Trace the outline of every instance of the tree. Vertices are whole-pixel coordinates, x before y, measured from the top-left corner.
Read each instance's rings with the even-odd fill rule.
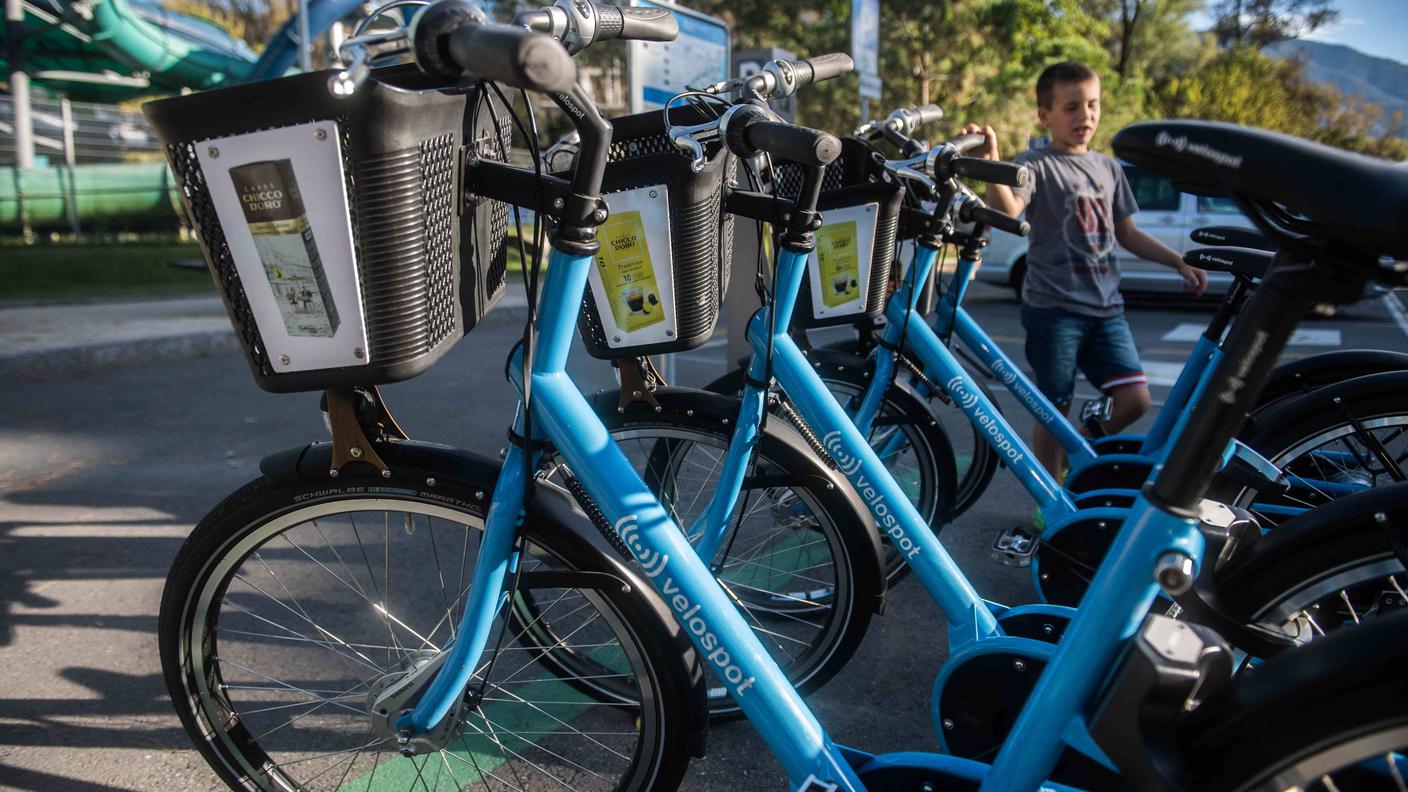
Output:
[[[270,41],[281,25],[297,11],[297,0],[165,0],[164,6],[178,12],[207,19],[221,27],[229,34],[242,40],[258,53]]]
[[[1281,41],[1302,37],[1338,19],[1340,14],[1334,7],[1333,0],[1216,0],[1211,7],[1215,20],[1212,30],[1223,47],[1250,47],[1259,48]]]

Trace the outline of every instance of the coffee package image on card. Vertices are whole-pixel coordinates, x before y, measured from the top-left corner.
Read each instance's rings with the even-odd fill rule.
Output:
[[[282,159],[249,163],[230,168],[229,173],[264,272],[289,335],[297,337],[333,337],[340,323],[336,306],[290,160]]]
[[[816,246],[822,285],[823,302],[831,308],[860,299],[860,273],[857,237],[857,224],[854,220],[824,224],[816,233]]]
[[[600,251],[596,258],[597,269],[617,327],[630,333],[665,321],[665,312],[645,228],[640,211],[632,210],[612,214],[599,229]]]

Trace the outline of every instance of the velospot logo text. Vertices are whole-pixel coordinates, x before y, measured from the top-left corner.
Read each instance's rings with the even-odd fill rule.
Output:
[[[1002,360],[998,359],[993,361],[990,367],[993,374],[1006,384],[1008,388],[1018,396],[1038,420],[1045,424],[1054,420],[1054,416],[1048,411],[1044,409],[1031,390],[1018,380],[1016,372],[1008,368]]]
[[[848,453],[843,444],[840,430],[834,430],[826,435],[823,439],[823,446],[832,457],[843,474],[849,477],[853,475],[859,470],[861,463],[860,459]]]
[[[743,670],[737,665],[712,628],[699,612],[701,606],[691,600],[668,574],[659,585],[659,590],[675,613],[678,621],[695,637],[707,660],[715,669],[717,674],[733,687],[732,694],[737,699],[756,682],[754,677],[745,675]],[[648,577],[656,581],[666,572],[670,556],[646,549],[639,536],[638,515],[632,514],[619,519],[614,527],[622,541],[635,557]]]
[[[862,475],[857,476],[860,466],[859,459],[847,453],[842,443],[840,431],[834,431],[823,437],[823,444],[837,462],[842,471],[853,483],[856,490],[866,502],[876,519],[877,526],[892,538],[892,544],[906,554],[906,558],[912,558],[919,553],[920,548],[907,534],[899,519],[886,501],[885,496],[876,489],[873,482]]]
[[[955,402],[972,411],[975,419],[982,430],[991,438],[996,449],[1005,456],[1008,463],[1014,465],[1018,463],[1025,457],[1019,449],[1005,434],[995,417],[978,406],[978,395],[968,389],[961,376],[955,376],[945,386]]]

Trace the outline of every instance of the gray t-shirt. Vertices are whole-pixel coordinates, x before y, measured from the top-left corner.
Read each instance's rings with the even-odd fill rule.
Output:
[[[1094,317],[1114,317],[1123,311],[1123,300],[1119,291],[1120,274],[1116,252],[1115,225],[1137,211],[1137,204],[1120,165],[1112,158],[1095,152],[1073,154],[1045,148],[1022,152],[1013,161],[1029,166],[1034,177],[1026,188],[1013,188],[1014,193],[1026,200],[1025,216],[1031,227],[1023,301],[1036,308],[1058,308]]]

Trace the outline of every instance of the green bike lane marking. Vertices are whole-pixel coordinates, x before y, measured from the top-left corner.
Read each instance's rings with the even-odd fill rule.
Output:
[[[495,697],[516,696],[527,701],[485,701],[477,710],[483,717],[472,715],[462,737],[444,751],[448,771],[437,753],[409,759],[394,754],[374,768],[342,784],[337,792],[361,792],[385,789],[456,790],[479,784],[515,753],[523,756],[529,747],[552,735],[597,702],[588,695],[557,678],[528,682],[506,691],[501,688],[488,694]],[[475,727],[487,731],[489,727],[483,720],[487,717],[504,748],[502,752],[492,736],[474,732]],[[542,765],[552,757],[530,757],[534,763]],[[615,650],[598,649],[593,655]],[[522,764],[529,772],[536,773],[532,768]],[[550,672],[535,664],[544,673]]]

